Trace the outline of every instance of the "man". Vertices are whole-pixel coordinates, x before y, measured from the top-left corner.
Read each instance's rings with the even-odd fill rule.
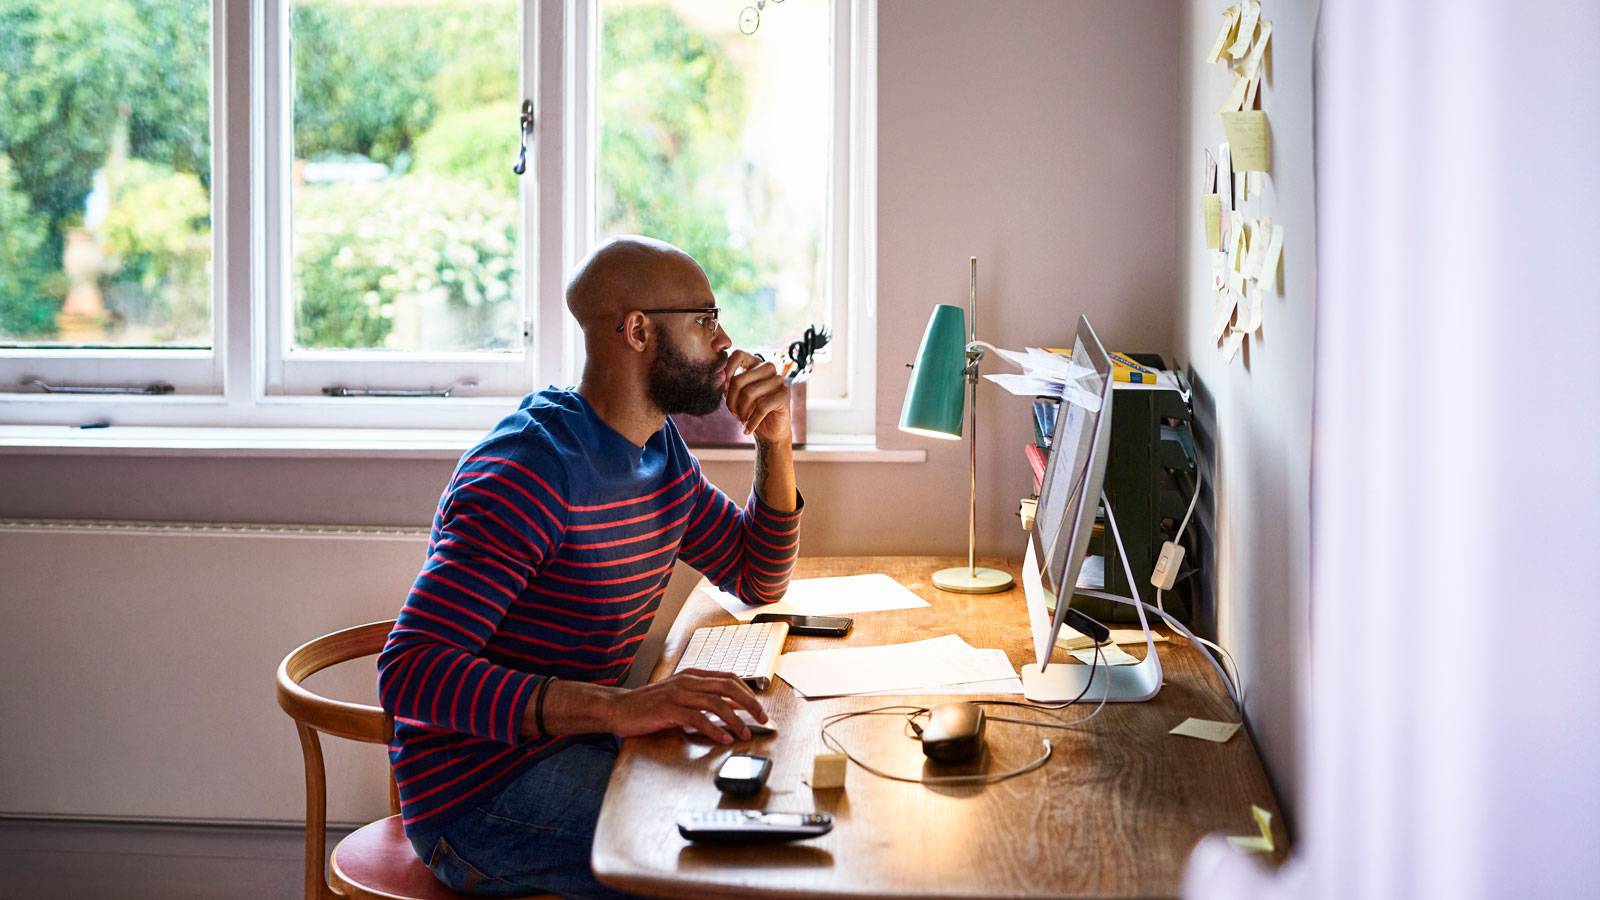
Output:
[[[727,675],[692,670],[635,690],[621,688],[678,558],[751,605],[782,597],[795,559],[801,503],[793,470],[788,385],[772,364],[730,345],[703,270],[678,248],[644,237],[622,237],[602,245],[579,266],[566,289],[567,307],[583,329],[587,358],[577,391],[549,388],[529,396],[460,461],[435,514],[428,556],[378,660],[380,702],[396,719],[391,755],[408,838],[435,875],[454,889],[494,895],[553,891],[568,895],[607,896],[588,864],[600,804],[621,738],[687,725],[723,743],[751,737],[735,709],[767,719],[746,685]],[[757,442],[754,494],[742,510],[705,478],[668,415],[710,413],[723,401]]]

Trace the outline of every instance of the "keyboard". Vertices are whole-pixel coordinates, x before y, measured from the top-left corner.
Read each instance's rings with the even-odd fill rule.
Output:
[[[694,631],[674,671],[697,669],[730,673],[742,679],[755,690],[764,691],[770,686],[778,658],[789,630],[787,621],[701,627]]]

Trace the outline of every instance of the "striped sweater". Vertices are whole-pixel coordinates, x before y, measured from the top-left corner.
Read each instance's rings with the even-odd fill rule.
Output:
[[[786,591],[796,552],[800,511],[780,513],[752,496],[743,510],[708,481],[670,420],[640,449],[607,425],[577,392],[552,388],[531,395],[461,459],[436,511],[426,559],[377,661],[381,705],[396,719],[389,751],[408,833],[436,833],[454,818],[490,798],[532,764],[579,737],[518,738],[527,699],[546,675],[615,686],[623,682],[649,629],[676,560],[680,558],[749,604],[773,602]]]

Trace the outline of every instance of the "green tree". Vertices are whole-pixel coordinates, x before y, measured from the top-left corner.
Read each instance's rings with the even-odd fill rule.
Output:
[[[45,243],[46,221],[34,213],[29,197],[17,189],[11,161],[7,155],[0,153],[0,336],[24,338],[46,336],[54,330],[55,303],[38,303],[46,269],[41,263],[40,252]]]
[[[737,139],[748,105],[741,74],[713,38],[692,29],[667,5],[646,5],[609,10],[604,18],[601,66],[601,134],[600,180],[609,190],[599,199],[600,225],[605,232],[637,232],[672,242],[701,262],[720,304],[730,308],[731,318],[755,329],[768,315],[755,298],[762,272],[732,232],[714,193],[709,189],[737,161]]]

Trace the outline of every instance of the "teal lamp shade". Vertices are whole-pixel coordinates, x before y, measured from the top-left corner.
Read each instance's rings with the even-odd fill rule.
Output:
[[[963,310],[958,306],[942,304],[935,307],[928,322],[909,380],[899,423],[900,431],[929,437],[954,440],[961,438],[963,428],[964,396],[967,339]]]

